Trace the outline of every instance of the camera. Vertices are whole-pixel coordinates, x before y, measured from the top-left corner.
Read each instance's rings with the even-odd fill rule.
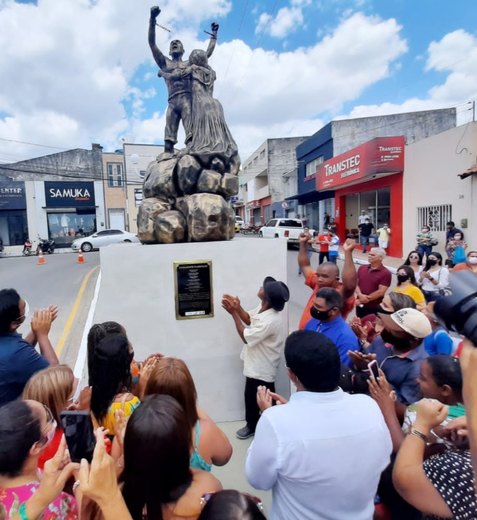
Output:
[[[448,330],[453,330],[471,340],[473,344],[477,346],[477,276],[469,271],[459,271],[449,275],[451,294],[440,298],[436,302],[434,308],[434,314],[441,320]]]

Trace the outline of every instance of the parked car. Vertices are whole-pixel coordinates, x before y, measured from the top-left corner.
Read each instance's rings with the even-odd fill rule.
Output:
[[[264,226],[260,228],[259,235],[265,238],[285,238],[289,245],[295,244],[298,245],[300,236],[303,232],[305,227],[303,221],[299,219],[281,218],[276,218],[271,220]],[[314,232],[311,228],[309,231],[312,236]]]
[[[106,229],[95,233],[92,235],[82,238],[74,240],[71,247],[75,251],[89,252],[96,249],[113,244],[122,243],[141,243],[136,235],[130,232],[114,229]]]
[[[235,231],[236,233],[240,232],[244,224],[243,218],[239,216],[236,216],[235,219]]]

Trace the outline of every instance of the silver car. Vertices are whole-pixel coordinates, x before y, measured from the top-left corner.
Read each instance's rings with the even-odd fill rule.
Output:
[[[129,232],[116,229],[107,229],[94,233],[94,234],[83,238],[77,239],[73,242],[71,247],[75,251],[89,252],[96,249],[113,244],[122,243],[141,243],[136,235]]]

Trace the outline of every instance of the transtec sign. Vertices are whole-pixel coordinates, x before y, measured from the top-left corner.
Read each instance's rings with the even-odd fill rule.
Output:
[[[67,207],[90,207],[95,206],[94,186],[94,182],[45,182],[45,195],[46,207],[56,208]]]
[[[22,210],[26,209],[25,187],[24,182],[18,181],[0,181],[0,210]]]
[[[394,173],[402,172],[404,168],[404,153],[405,143],[404,136],[394,136],[376,138],[325,162],[319,168],[316,182],[317,190],[329,190],[353,184],[359,180],[365,180],[369,177],[377,174]]]

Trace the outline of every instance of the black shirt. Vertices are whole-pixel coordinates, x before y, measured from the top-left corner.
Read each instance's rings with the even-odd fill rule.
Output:
[[[359,227],[361,234],[364,237],[369,237],[371,234],[374,227],[372,223],[362,223],[364,224],[360,224]]]

